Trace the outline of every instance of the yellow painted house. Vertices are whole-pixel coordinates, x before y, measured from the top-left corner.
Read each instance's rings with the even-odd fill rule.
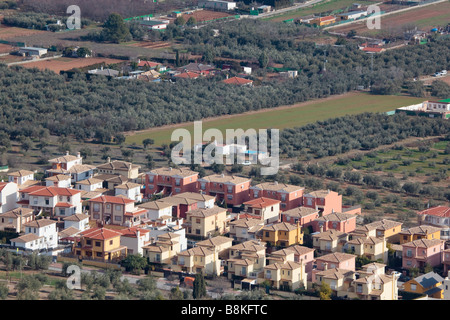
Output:
[[[374,237],[370,237],[364,238],[363,237],[359,238],[353,239],[349,241],[344,245],[344,249],[349,250],[355,254],[359,256],[364,256],[368,258],[372,261],[376,261],[381,259],[384,263],[388,263],[388,251],[386,243],[386,239],[382,238]]]
[[[350,233],[353,239],[359,237],[366,237],[373,236],[381,238],[385,238],[388,243],[398,243],[400,235],[399,234],[402,228],[402,223],[400,222],[385,219],[381,219],[383,220],[373,222],[360,227],[357,227],[354,231]]]
[[[218,252],[208,248],[204,247],[196,247],[183,251],[177,254],[176,262],[172,266],[172,270],[177,272],[200,273],[210,275],[215,275],[219,276],[221,271],[220,265],[220,261],[218,257]]]
[[[421,239],[427,239],[431,240],[436,239],[440,239],[441,232],[441,228],[433,226],[427,225],[421,225],[421,226],[410,228],[406,230],[404,230],[399,233],[400,237],[400,244],[402,244],[410,242]]]
[[[300,226],[297,222],[297,225],[284,222],[280,222],[269,226],[266,226],[261,229],[262,233],[262,241],[263,241],[273,246],[287,247],[298,244],[303,244],[303,234]]]
[[[216,233],[222,234],[228,230],[229,219],[227,219],[227,209],[215,206],[211,208],[202,208],[186,211],[186,219],[183,225],[187,230],[186,235],[189,236],[193,236],[201,238],[205,238]]]
[[[124,258],[127,254],[127,247],[120,244],[121,234],[120,232],[104,228],[92,228],[82,232],[77,236],[73,250],[74,254],[82,258],[92,259],[106,261],[118,260]]]
[[[180,235],[178,234],[169,232],[164,234],[159,235],[155,243],[151,245],[143,247],[143,256],[148,258],[149,262],[154,263],[167,264],[171,264],[171,259],[177,255],[180,251],[180,241],[179,243]]]
[[[416,293],[426,295],[433,298],[439,299],[443,299],[443,289],[439,287],[441,286],[444,279],[440,275],[432,271],[428,273],[415,278],[405,282],[403,286],[403,290],[407,292]]]
[[[291,261],[287,261],[283,263],[275,263],[265,266],[263,274],[258,279],[258,284],[269,280],[270,286],[276,289],[289,290],[295,290],[301,287],[306,288],[307,286],[307,275],[305,271],[305,266],[303,263],[299,263]]]

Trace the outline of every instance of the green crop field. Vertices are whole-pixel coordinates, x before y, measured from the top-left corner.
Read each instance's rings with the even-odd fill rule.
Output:
[[[209,128],[216,128],[222,131],[225,138],[225,129],[241,129],[246,130],[252,128],[256,130],[261,129],[272,128],[281,129],[301,126],[321,120],[352,114],[356,114],[366,112],[385,112],[393,110],[399,107],[419,103],[424,99],[404,96],[385,96],[373,95],[366,93],[359,92],[342,95],[336,97],[306,102],[287,107],[269,109],[254,113],[248,113],[233,115],[222,119],[218,118],[211,119],[203,122],[203,131]],[[171,135],[175,127],[154,128],[147,131],[131,134],[126,137],[126,144],[141,144],[144,139],[149,138],[155,140],[155,146],[171,143]],[[188,123],[177,127],[190,130],[193,140],[193,123]]]

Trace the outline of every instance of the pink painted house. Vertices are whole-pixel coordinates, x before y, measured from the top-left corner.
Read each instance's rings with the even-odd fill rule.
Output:
[[[250,187],[250,199],[255,199],[263,197],[274,199],[280,201],[280,210],[284,211],[296,208],[302,205],[304,188],[299,186],[291,185],[283,183],[279,183],[275,181],[276,182],[266,182]]]
[[[312,273],[314,261],[314,253],[315,249],[299,245],[292,245],[294,246],[287,247],[286,250],[289,250],[294,252],[294,262],[300,263],[301,259],[302,260],[305,266],[305,271],[308,275],[307,280],[310,281],[312,280]]]
[[[342,212],[342,195],[340,195],[336,192],[329,190],[319,190],[317,191],[311,192],[303,196],[303,206],[311,208],[314,208],[318,210],[322,216],[329,214],[333,212]]]
[[[402,267],[408,269],[414,267],[423,268],[427,264],[433,267],[440,265],[442,262],[442,258],[444,250],[444,241],[439,239],[419,239],[402,245]]]
[[[315,276],[318,272],[337,268],[346,270],[355,271],[356,255],[338,252],[334,252],[317,258],[315,260],[312,272],[312,279],[315,283]]]
[[[150,198],[152,194],[161,193],[165,195],[175,195],[187,192],[196,192],[198,176],[198,172],[193,171],[186,168],[173,168],[169,167],[167,168],[160,168],[149,171],[145,175],[145,197]]]
[[[231,175],[232,176],[221,174],[216,174],[208,176],[198,179],[197,186],[197,190],[208,195],[215,196],[217,202],[221,203],[225,202],[228,207],[233,206],[241,206],[245,202],[249,200],[249,191],[251,180],[247,178],[235,176]]]
[[[314,220],[312,224],[314,232],[323,232],[332,229],[347,233],[353,232],[356,228],[356,215],[351,214],[339,213],[330,213],[332,214],[325,215]]]
[[[315,219],[319,218],[319,211],[313,208],[303,207],[299,207],[282,212],[281,213],[281,221],[290,223],[295,224],[299,223],[302,227],[306,227],[310,226]]]

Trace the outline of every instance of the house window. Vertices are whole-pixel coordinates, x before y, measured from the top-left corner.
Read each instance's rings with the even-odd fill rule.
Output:
[[[45,204],[48,205],[49,205],[49,198],[45,198]]]
[[[92,246],[92,241],[90,240],[86,240],[86,245],[90,246],[91,244]]]
[[[153,183],[154,181],[154,176],[152,175],[150,176],[149,177],[149,182]]]
[[[120,216],[114,216],[114,220],[117,221],[122,221],[122,217]]]
[[[178,186],[180,186],[180,179],[176,179],[175,181],[175,185]]]
[[[206,189],[206,183],[201,183],[201,189],[204,190]]]
[[[254,197],[257,198],[258,196],[258,191],[254,191]]]
[[[411,284],[411,286],[410,287],[412,291],[416,291],[417,287],[416,284]]]
[[[233,196],[231,195],[227,195],[227,199],[230,200],[234,199],[233,198]]]
[[[111,245],[113,245],[113,240],[110,240],[109,243]]]
[[[269,232],[265,232],[265,237],[269,237]]]
[[[281,200],[284,201],[286,200],[286,195],[284,194],[281,195]]]
[[[115,208],[116,211],[120,211],[121,209],[121,205],[116,205]]]
[[[102,257],[102,253],[100,252],[96,252],[96,256],[98,257]]]
[[[94,203],[93,208],[93,210],[97,212],[100,211],[100,205],[98,203]]]
[[[94,219],[99,219],[100,217],[100,215],[99,214],[95,214],[93,215]]]
[[[60,209],[60,215],[65,215],[65,209]]]
[[[95,245],[96,247],[100,247],[101,246],[101,242],[97,241],[96,240]]]
[[[106,206],[107,209],[110,209],[111,207],[110,203],[109,205],[108,203]]]
[[[232,192],[232,186],[228,186],[227,188],[227,192],[230,193]]]

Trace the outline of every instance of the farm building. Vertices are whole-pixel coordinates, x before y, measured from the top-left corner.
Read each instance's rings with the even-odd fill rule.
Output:
[[[396,109],[396,113],[404,112],[409,115],[415,115],[436,118],[450,119],[450,99],[444,99],[446,100],[432,101],[425,101],[419,104],[402,107]]]
[[[223,83],[230,84],[243,85],[252,86],[254,81],[246,79],[238,77],[230,77],[232,78],[228,78],[222,81]]]
[[[118,71],[111,69],[104,69],[102,66],[101,69],[97,69],[89,70],[88,73],[90,74],[101,75],[105,76],[116,77],[119,75],[119,71]]]
[[[363,10],[361,11],[353,11],[341,14],[339,14],[339,16],[341,20],[346,20],[357,19],[368,15],[367,11],[363,11]]]
[[[313,19],[309,22],[314,25],[314,24],[318,26],[323,26],[335,23],[336,22],[336,18],[333,16],[325,16],[323,17],[318,17],[314,19]]]
[[[159,30],[166,29],[168,24],[169,24],[169,20],[143,20],[139,22],[140,24],[140,25],[148,27],[148,29],[157,30]]]
[[[223,1],[219,0],[206,0],[208,1],[203,1],[199,2],[198,7],[201,8],[217,10],[222,11],[227,11],[232,10],[236,8],[236,2]]]
[[[43,55],[47,53],[47,49],[43,48],[33,47],[22,47],[20,48],[19,49],[19,54],[25,56],[37,56],[41,57]]]

